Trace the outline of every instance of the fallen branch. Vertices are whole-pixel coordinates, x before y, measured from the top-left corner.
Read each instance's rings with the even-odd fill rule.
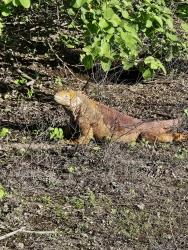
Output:
[[[41,234],[39,235],[48,234],[53,234],[57,233],[56,229],[55,231],[39,231],[25,230],[20,231],[23,233],[34,234]]]
[[[177,83],[177,80],[165,79],[156,79],[152,80],[148,81],[150,80],[143,80],[144,83],[149,84],[165,84],[169,85],[167,84]]]
[[[18,233],[23,231],[24,229],[24,227],[21,227],[21,228],[12,232],[6,234],[2,236],[0,236],[0,241],[10,237]]]
[[[25,230],[25,227],[21,227],[21,228],[14,231],[6,234],[2,236],[0,236],[0,241],[8,238],[17,234],[18,233],[22,232],[22,233],[37,234],[41,234],[39,235],[44,234],[54,234],[58,232],[56,231],[37,231]]]
[[[34,83],[35,80],[27,74],[20,69],[17,69],[15,70],[25,78],[28,80],[33,81]]]

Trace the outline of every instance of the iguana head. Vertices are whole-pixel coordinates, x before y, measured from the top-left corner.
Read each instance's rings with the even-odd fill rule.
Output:
[[[60,104],[70,109],[74,109],[78,107],[79,107],[82,102],[82,100],[81,100],[79,91],[67,90],[63,90],[61,91],[56,93],[54,97],[55,101]]]

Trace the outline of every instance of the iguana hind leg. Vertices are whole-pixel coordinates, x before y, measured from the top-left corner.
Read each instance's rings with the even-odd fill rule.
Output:
[[[116,134],[116,135],[112,137],[112,140],[116,142],[121,142],[128,143],[137,141],[139,134],[139,132],[137,131],[135,132],[127,132],[122,135],[123,134],[118,135],[120,134]]]

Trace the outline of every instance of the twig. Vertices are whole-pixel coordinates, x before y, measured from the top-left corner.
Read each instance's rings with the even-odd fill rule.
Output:
[[[88,79],[84,85],[81,90],[86,92],[87,93],[89,87],[89,83],[90,83]]]
[[[23,231],[24,229],[24,227],[21,227],[21,228],[14,231],[6,234],[2,236],[0,236],[0,241],[12,236],[18,233]]]
[[[50,43],[49,44],[49,40],[47,43],[51,50],[59,61],[60,61],[69,72],[71,75],[75,77],[75,75],[74,74],[66,64],[59,56],[54,50]]]
[[[54,234],[58,232],[56,231],[37,231],[25,230],[25,227],[21,227],[21,228],[14,231],[6,234],[2,236],[0,236],[0,241],[10,237],[16,234],[22,232],[22,233],[37,234],[41,234],[39,235],[44,234]]]
[[[34,234],[41,234],[39,235],[46,234],[53,234],[57,233],[56,229],[55,231],[39,231],[25,230],[20,231],[23,233]]]
[[[166,79],[168,80],[164,79],[165,80],[161,79],[157,80],[158,79],[154,80],[149,80],[151,81],[147,80],[143,80],[144,83],[149,84],[170,84],[178,82],[176,81],[178,80],[172,80],[168,79],[170,80]]]
[[[16,69],[16,71],[22,75],[22,76],[31,81],[34,81],[34,79],[25,73],[21,70],[20,69]]]

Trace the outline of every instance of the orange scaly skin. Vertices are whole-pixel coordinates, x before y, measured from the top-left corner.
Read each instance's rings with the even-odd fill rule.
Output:
[[[73,115],[80,128],[81,135],[78,141],[79,144],[84,144],[88,143],[93,138],[100,140],[104,139],[109,140],[128,143],[129,142],[137,141],[139,139],[143,138],[149,141],[157,141],[164,142],[181,141],[188,140],[188,133],[175,133],[171,132],[172,128],[178,125],[179,121],[178,119],[159,121],[145,122],[139,119],[131,117],[105,105],[96,101],[92,100],[80,91],[68,90],[63,90],[57,93],[56,93],[54,97],[57,102],[73,112]]]

